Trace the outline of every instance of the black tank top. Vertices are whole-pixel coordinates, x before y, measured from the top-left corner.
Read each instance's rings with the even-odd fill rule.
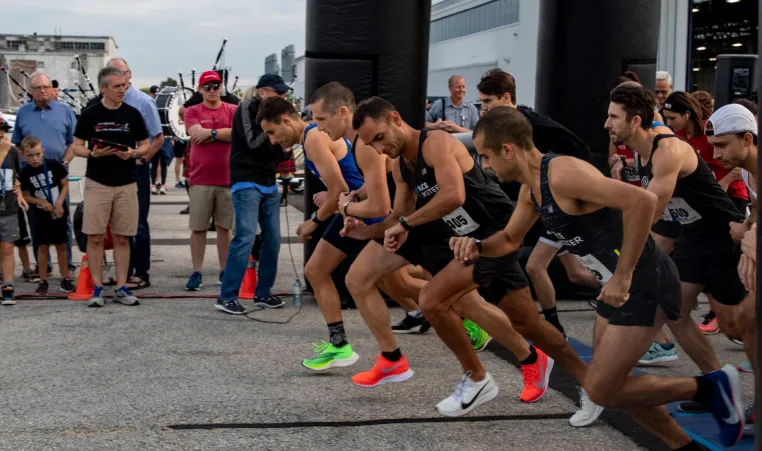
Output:
[[[579,256],[586,268],[603,284],[611,278],[616,268],[620,251],[623,241],[623,216],[621,210],[604,207],[591,213],[580,215],[570,215],[562,211],[553,197],[548,180],[548,169],[550,161],[560,155],[553,153],[546,153],[542,159],[540,173],[540,191],[543,205],[538,205],[534,193],[531,191],[531,199],[547,231],[558,239],[573,254]],[[633,276],[633,282],[640,269],[651,266],[662,259],[663,255],[651,237],[649,236],[636,266]]]
[[[687,238],[696,237],[704,237],[721,233],[727,234],[729,230],[729,222],[734,221],[738,222],[743,221],[744,217],[737,209],[726,192],[722,190],[709,166],[696,151],[698,162],[696,170],[687,176],[677,180],[674,191],[664,214],[663,220],[680,222],[683,235]],[[643,187],[647,188],[650,181],[653,177],[652,165],[654,153],[658,150],[658,144],[662,139],[671,138],[683,139],[677,135],[659,134],[654,140],[650,159],[646,165],[641,164],[640,155],[636,154],[635,162]]]
[[[441,219],[455,235],[473,237],[479,239],[485,238],[491,235],[496,231],[505,227],[514,209],[514,205],[505,193],[500,189],[499,185],[487,177],[480,165],[474,164],[473,168],[463,175],[466,195],[466,199],[463,205]],[[411,186],[417,197],[416,209],[420,209],[430,201],[439,190],[434,169],[427,165],[424,159],[422,149],[428,130],[424,129],[420,135],[417,158],[411,171],[404,159],[400,161],[400,169],[403,180]]]

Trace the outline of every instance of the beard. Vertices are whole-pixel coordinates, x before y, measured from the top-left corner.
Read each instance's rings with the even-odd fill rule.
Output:
[[[624,143],[631,139],[634,133],[625,131],[616,134],[610,135],[614,144],[618,146],[620,145],[624,145]]]

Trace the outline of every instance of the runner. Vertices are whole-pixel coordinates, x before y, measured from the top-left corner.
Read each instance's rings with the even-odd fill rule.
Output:
[[[482,104],[482,111],[488,111],[495,107],[506,106],[515,108],[529,120],[533,129],[533,140],[542,153],[553,151],[574,156],[587,161],[589,149],[583,141],[562,125],[550,118],[534,111],[528,107],[516,104],[516,88],[515,79],[508,73],[499,69],[493,69],[484,74],[477,86]],[[566,336],[557,314],[555,289],[548,273],[548,268],[554,257],[558,257],[564,268],[570,282],[595,288],[599,283],[574,255],[569,253],[551,234],[543,233],[533,248],[526,265],[526,272],[532,282],[545,319]]]
[[[519,181],[523,185],[515,211],[507,227],[482,242],[474,238],[460,237],[450,240],[455,258],[466,264],[515,252],[526,233],[539,217],[551,233],[569,247],[600,280],[601,288],[597,312],[593,359],[585,377],[584,386],[593,401],[603,406],[627,409],[638,422],[673,449],[686,450],[703,449],[680,428],[663,405],[669,402],[692,398],[710,409],[720,428],[722,441],[729,446],[739,442],[742,432],[740,381],[738,373],[732,366],[694,378],[669,378],[651,375],[631,376],[633,367],[668,318],[676,319],[680,313],[680,286],[675,265],[655,244],[649,234],[651,218],[656,210],[657,198],[652,193],[606,177],[595,167],[578,159],[554,154],[543,154],[533,145],[531,124],[512,108],[498,108],[486,114],[475,127],[473,138],[478,152],[501,179]],[[652,108],[646,105],[644,116],[642,132],[651,133]],[[640,127],[640,118],[636,116],[634,125]],[[615,119],[610,114],[607,128]]]
[[[742,175],[752,202],[752,213],[743,223],[731,222],[730,226],[732,238],[738,242],[742,242],[746,234],[757,221],[757,193],[758,189],[757,174],[757,123],[753,114],[746,107],[736,104],[729,104],[715,111],[706,124],[706,132],[709,142],[714,148],[714,158],[721,162],[726,169],[731,170],[737,167],[742,168]],[[756,367],[756,319],[755,298],[753,293],[739,305],[738,311],[739,323],[747,357],[753,372]],[[747,424],[755,422],[755,406],[752,400],[745,410],[745,420]]]
[[[415,130],[402,120],[394,106],[377,96],[360,103],[352,123],[363,140],[379,152],[395,158],[394,175],[397,189],[394,210],[384,223],[368,226],[356,221],[347,221],[344,234],[366,238],[384,235],[384,246],[373,240],[366,246],[348,272],[347,283],[371,330],[376,330],[389,314],[374,285],[380,277],[410,263],[421,263],[434,277],[422,290],[419,300],[420,307],[441,338],[456,355],[465,373],[453,394],[437,405],[439,413],[446,416],[460,416],[495,397],[498,388],[477,357],[459,325],[460,317],[468,317],[514,353],[521,362],[524,375],[524,389],[520,398],[524,402],[535,402],[545,393],[553,361],[539,349],[529,346],[517,331],[564,362],[574,375],[583,375],[586,367],[554,327],[540,319],[531,297],[527,281],[517,261],[518,252],[500,259],[485,259],[467,267],[454,260],[447,243],[452,235],[486,237],[494,230],[505,225],[513,209],[511,201],[474,161],[463,144],[450,134],[439,131]],[[356,375],[354,381],[381,378],[384,369],[394,367],[382,357],[370,372]],[[482,287],[490,302],[499,303],[508,315],[479,296],[475,290]],[[383,355],[390,351],[389,344],[379,340]]]

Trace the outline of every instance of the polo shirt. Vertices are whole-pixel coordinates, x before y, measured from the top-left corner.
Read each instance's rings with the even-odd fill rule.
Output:
[[[35,136],[41,140],[44,150],[44,158],[62,161],[68,147],[73,141],[73,137],[76,126],[76,117],[71,108],[58,101],[51,101],[48,106],[41,108],[34,102],[28,103],[20,107],[17,112],[11,142],[18,147],[23,139],[28,136]]]

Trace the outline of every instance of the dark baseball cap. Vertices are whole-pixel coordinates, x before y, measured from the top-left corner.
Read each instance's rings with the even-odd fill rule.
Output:
[[[258,83],[256,86],[257,89],[267,87],[272,87],[276,92],[280,93],[284,93],[289,91],[293,89],[286,85],[282,77],[276,74],[265,74],[260,78]]]
[[[155,94],[160,90],[159,86],[154,85],[150,87],[150,93]]]

